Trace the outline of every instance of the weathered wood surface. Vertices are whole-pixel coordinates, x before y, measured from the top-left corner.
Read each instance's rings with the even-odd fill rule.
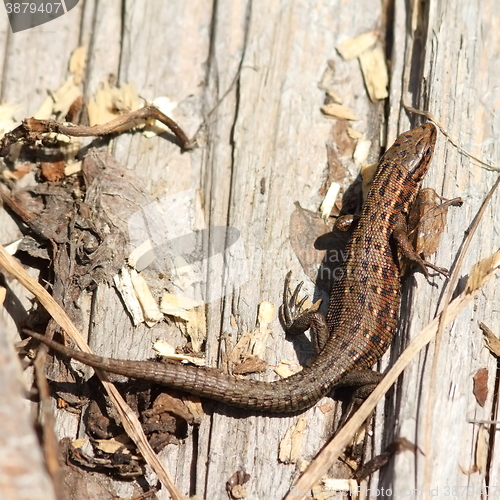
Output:
[[[394,11],[389,13],[373,0],[308,2],[128,2],[87,0],[61,19],[13,36],[3,16],[0,32],[0,66],[3,72],[1,99],[22,104],[19,119],[36,112],[48,90],[57,89],[66,78],[69,55],[81,43],[90,47],[85,92],[90,96],[98,84],[114,73],[120,82],[133,82],[141,96],[150,100],[162,94],[179,103],[172,116],[192,135],[212,109],[201,148],[183,155],[175,144],[161,138],[147,140],[139,135],[122,136],[113,141],[113,156],[127,168],[141,176],[155,199],[191,188],[199,189],[207,226],[231,226],[240,230],[248,261],[249,281],[207,306],[207,361],[217,366],[222,331],[234,337],[255,327],[258,303],[266,299],[279,306],[284,276],[289,268],[297,280],[305,277],[288,241],[290,216],[296,200],[313,211],[318,208],[328,175],[326,143],[340,141],[334,121],[323,116],[319,110],[325,93],[317,87],[330,58],[335,62],[335,89],[360,118],[353,126],[374,142],[369,160],[376,160],[385,122],[389,143],[411,124],[402,106],[402,94],[411,105],[433,112],[463,148],[493,164],[500,165],[500,152],[495,144],[500,127],[495,89],[499,78],[498,58],[500,7],[495,1],[430,2],[412,22],[418,22],[418,36],[411,40],[412,15],[405,2],[394,2]],[[432,345],[409,366],[393,394],[377,407],[374,454],[400,435],[417,444],[423,453],[406,451],[398,455],[382,473],[373,477],[370,486],[406,490],[458,487],[457,497],[477,498],[482,485],[500,486],[499,456],[492,438],[485,468],[472,474],[479,427],[469,421],[499,418],[492,410],[496,362],[485,348],[476,322],[480,320],[497,329],[499,314],[496,298],[498,279],[494,279],[443,335],[435,377],[430,376],[435,351]],[[195,441],[191,435],[181,447],[168,446],[161,455],[180,490],[187,495],[196,493],[206,499],[225,497],[225,483],[236,470],[243,469],[252,476],[247,486],[249,499],[282,498],[297,475],[296,466],[278,463],[279,440],[298,417],[250,416],[212,404]],[[464,207],[452,211],[435,261],[440,265],[450,267],[477,210],[497,175],[466,159],[441,134],[427,183],[445,197],[463,196]],[[140,359],[152,356],[151,339],[174,336],[174,345],[180,338],[174,327],[165,324],[133,329],[114,289],[100,286],[95,295],[89,338],[90,346],[101,354]],[[343,62],[334,49],[339,42],[375,28],[390,35],[392,76],[387,117],[382,105],[373,105],[367,97],[357,61]],[[415,287],[407,286],[401,340],[386,359],[393,357],[435,315],[444,282],[438,277],[433,287],[418,274]],[[500,199],[496,193],[481,224],[462,271],[464,277],[473,263],[498,249],[500,240],[496,225]],[[323,414],[318,406],[305,413],[308,424],[300,455],[309,461],[332,433],[334,411]],[[276,316],[264,359],[272,365],[282,358],[296,359],[293,345],[285,340]],[[472,375],[485,365],[490,369],[489,394],[485,408],[479,407],[472,393]],[[72,414],[58,413],[59,433],[76,437],[79,423]],[[19,233],[9,217],[2,213],[2,244],[13,240]],[[346,185],[359,173],[349,154],[341,149],[341,159],[349,173]],[[130,484],[117,485],[115,494],[131,495],[134,490]],[[29,307],[19,287],[12,283],[13,292]],[[410,75],[410,94],[404,89],[403,74]],[[312,292],[315,286],[308,281],[305,288]]]

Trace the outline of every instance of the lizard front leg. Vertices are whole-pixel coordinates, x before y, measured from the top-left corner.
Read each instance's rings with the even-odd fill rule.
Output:
[[[290,287],[291,272],[289,272],[286,277],[285,281],[283,303],[279,310],[280,314],[280,319],[288,333],[295,335],[303,333],[310,329],[313,344],[316,350],[316,354],[319,354],[324,347],[333,332],[329,328],[324,315],[318,311],[321,301],[317,301],[314,305],[304,311],[303,306],[308,297],[305,296],[299,300],[300,291],[304,282],[300,282],[292,293]],[[372,391],[379,382],[383,375],[370,369],[355,369],[345,374],[336,385],[336,387],[349,387],[353,389],[353,399],[362,402]]]

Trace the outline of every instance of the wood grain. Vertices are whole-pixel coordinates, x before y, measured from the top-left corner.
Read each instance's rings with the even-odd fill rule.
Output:
[[[500,10],[497,1],[415,2],[422,10],[413,19],[404,2],[393,2],[393,13],[372,0],[275,2],[220,1],[214,4],[174,1],[86,1],[54,22],[14,35],[9,30],[6,17],[0,15],[1,100],[21,103],[20,119],[35,113],[48,91],[57,89],[66,79],[69,55],[81,42],[90,48],[84,92],[89,95],[113,73],[121,83],[133,82],[141,96],[149,100],[162,94],[179,103],[172,116],[193,135],[206,117],[199,150],[184,155],[168,139],[126,135],[113,140],[112,151],[118,162],[142,177],[152,196],[158,198],[194,187],[199,190],[207,226],[231,226],[240,230],[248,261],[249,282],[206,306],[207,362],[216,367],[219,357],[221,332],[228,332],[233,339],[255,327],[258,305],[263,299],[280,304],[284,275],[291,268],[295,279],[306,279],[289,242],[289,222],[295,203],[316,211],[333,166],[327,164],[327,146],[340,151],[338,158],[348,170],[347,187],[360,171],[342,144],[339,124],[321,115],[324,93],[318,86],[329,60],[334,60],[334,88],[361,119],[352,126],[373,141],[369,162],[378,159],[380,142],[392,143],[398,132],[410,128],[409,116],[402,106],[402,95],[409,104],[433,112],[466,151],[500,166],[497,138],[500,126],[495,93],[500,71],[498,60]],[[496,362],[484,347],[477,321],[482,321],[493,329],[500,323],[495,294],[499,281],[494,279],[443,335],[437,354],[432,345],[406,370],[394,393],[378,405],[374,438],[374,455],[400,435],[417,444],[424,453],[401,452],[382,473],[373,475],[370,485],[396,490],[452,486],[479,489],[488,475],[490,485],[499,485],[500,455],[493,445],[487,470],[465,475],[473,467],[478,428],[469,420],[499,418],[492,411],[493,389],[481,409],[472,392],[472,375],[482,367],[496,373]],[[297,475],[296,466],[278,463],[279,441],[298,417],[247,416],[237,411],[211,406],[200,427],[179,447],[168,446],[161,455],[181,492],[206,498],[224,498],[226,481],[240,468],[252,475],[246,486],[249,499],[282,498]],[[445,197],[463,196],[464,207],[449,211],[448,224],[434,262],[450,268],[465,232],[497,175],[468,160],[441,135],[426,183]],[[151,341],[161,336],[178,343],[182,337],[174,326],[165,324],[134,329],[114,289],[101,285],[93,296],[81,296],[82,306],[88,310],[89,342],[98,354],[143,359],[151,356]],[[375,28],[385,37],[391,62],[391,86],[387,107],[369,102],[357,60],[344,62],[334,49],[342,41]],[[419,275],[406,286],[400,341],[386,358],[389,362],[437,312],[443,282],[436,277],[434,287]],[[497,228],[500,199],[495,195],[462,270],[464,277],[473,263],[499,248],[500,238]],[[332,434],[334,410],[323,415],[320,405],[304,414],[308,423],[300,455],[309,461]],[[297,359],[293,344],[285,340],[275,317],[265,357],[271,365],[283,358]],[[63,435],[76,436],[79,423],[71,414],[58,412],[58,431]],[[2,244],[19,236],[15,223],[2,211]],[[18,285],[8,283],[26,309],[30,304]],[[131,495],[132,488],[124,483],[116,485],[116,494]],[[437,369],[431,377],[433,356],[437,356]],[[313,294],[315,285],[306,280],[306,288]],[[7,317],[12,332],[15,324]]]

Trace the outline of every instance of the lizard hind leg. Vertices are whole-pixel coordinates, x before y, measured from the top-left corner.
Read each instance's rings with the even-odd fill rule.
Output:
[[[321,304],[321,300],[319,300],[309,308],[305,309],[303,307],[308,296],[299,299],[300,291],[304,282],[300,282],[292,293],[290,286],[291,271],[288,272],[285,280],[283,298],[283,303],[280,307],[279,312],[280,320],[286,332],[292,335],[302,334],[310,328],[312,335],[312,340],[317,354],[321,351],[329,338],[330,332],[324,315],[318,311]]]
[[[359,369],[346,373],[338,383],[336,389],[342,388],[350,389],[348,404],[347,408],[343,414],[338,427],[337,431],[341,429],[349,419],[357,410],[368,396],[372,393],[375,388],[384,376],[383,374],[369,369]]]

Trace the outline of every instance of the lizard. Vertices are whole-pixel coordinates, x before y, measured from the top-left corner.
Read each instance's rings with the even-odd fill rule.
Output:
[[[290,377],[270,382],[237,378],[214,368],[134,360],[122,360],[103,357],[73,349],[33,332],[27,333],[60,354],[105,371],[151,382],[237,407],[263,412],[294,413],[309,408],[335,388],[345,385],[359,387],[369,386],[379,380],[381,375],[370,369],[382,356],[388,348],[397,329],[401,295],[401,279],[398,252],[419,266],[428,278],[428,267],[444,274],[445,271],[422,259],[413,249],[407,237],[407,216],[430,164],[438,130],[433,123],[428,122],[400,135],[379,161],[372,184],[357,224],[347,246],[347,257],[342,268],[341,278],[334,281],[326,316],[313,308],[302,310],[302,301],[297,302],[298,288],[291,297],[288,288],[291,273],[287,274],[281,317],[287,331],[291,333],[305,332],[309,327],[318,340],[319,353],[311,364]]]

